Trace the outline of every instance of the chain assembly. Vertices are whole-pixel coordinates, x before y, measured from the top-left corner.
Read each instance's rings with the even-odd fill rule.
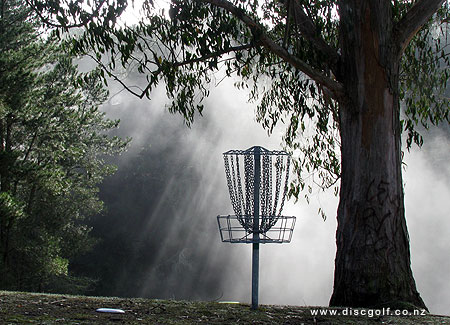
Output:
[[[239,150],[235,150],[229,151],[223,154],[226,175],[230,198],[234,212],[241,226],[249,233],[253,233],[257,228],[259,233],[266,233],[277,221],[281,214],[287,194],[288,190],[290,166],[290,157],[285,151],[272,151],[259,147],[260,174],[259,199],[259,209],[260,215],[258,227],[255,228],[253,224],[254,220],[253,216],[255,211],[254,190],[255,170],[257,169],[255,165],[255,146],[245,151]],[[242,165],[244,170],[240,170]]]

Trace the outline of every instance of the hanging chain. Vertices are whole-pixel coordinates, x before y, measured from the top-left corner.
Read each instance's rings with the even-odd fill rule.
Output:
[[[276,175],[275,194],[275,200],[274,202],[272,215],[276,217],[276,212],[278,203],[280,190],[281,186],[281,182],[282,176],[281,178],[282,168],[282,162],[283,164],[282,156],[277,156],[276,159],[275,167],[276,171]]]
[[[288,185],[290,165],[290,158],[286,153],[278,151],[269,151],[267,150],[261,153],[260,165],[261,163],[260,186],[259,190],[260,196],[260,223],[257,230],[262,233],[267,232],[277,221],[281,214],[288,191]],[[254,153],[247,151],[230,151],[224,154],[224,162],[228,188],[233,209],[241,226],[245,229],[247,233],[253,233],[254,207],[254,200],[255,162]],[[279,195],[283,184],[283,193],[280,199]],[[241,177],[241,172],[242,162],[244,169]],[[273,179],[273,170],[275,167],[275,179]],[[274,165],[272,156],[276,156]],[[244,178],[244,182],[242,182],[242,175]],[[243,191],[243,185],[245,192],[245,197]],[[283,159],[286,155],[286,161]],[[239,159],[243,156],[242,160]]]
[[[261,200],[260,198],[261,224],[261,230],[265,229],[270,222],[272,206],[272,170],[271,166],[272,162],[272,157],[268,155],[263,155],[262,160],[262,170],[261,177],[262,179],[260,189],[260,194]]]
[[[285,177],[284,191],[282,199],[278,216],[281,216],[282,208],[283,210],[285,200],[287,195],[289,185],[288,180],[289,180],[290,164],[290,160],[291,159],[287,158]]]
[[[236,186],[236,181],[234,169],[233,157],[231,157],[231,170],[233,171],[230,171],[230,167],[229,158],[227,155],[224,155],[224,160],[225,170],[227,181],[227,186],[228,184],[230,198],[232,205],[234,211],[236,215],[240,215],[241,213],[241,208],[240,210],[241,203],[238,198],[235,191],[237,184]]]
[[[244,205],[244,201],[242,189],[241,176],[239,167],[240,165],[239,160],[239,156],[237,155],[235,156],[236,160],[236,169],[237,181],[237,185],[238,193],[237,193],[239,205],[239,213],[236,213],[236,215],[242,215],[242,208]]]
[[[253,197],[254,189],[254,175],[255,171],[254,162],[253,156],[247,155],[244,156],[245,180],[246,201],[245,214],[245,218],[246,230],[250,232],[253,228],[254,201],[254,195]]]

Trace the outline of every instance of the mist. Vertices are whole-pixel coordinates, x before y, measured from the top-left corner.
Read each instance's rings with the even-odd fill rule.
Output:
[[[73,267],[77,273],[95,277],[100,280],[93,294],[142,297],[250,302],[251,280],[251,245],[221,243],[215,216],[222,214],[232,214],[224,170],[222,153],[231,149],[246,149],[257,144],[271,150],[280,150],[284,126],[280,125],[271,136],[255,121],[254,105],[246,103],[246,94],[234,89],[231,81],[224,81],[205,102],[203,117],[198,116],[191,128],[186,127],[181,116],[168,113],[164,106],[167,102],[163,88],[157,88],[152,95],[152,101],[140,100],[125,92],[120,92],[119,86],[111,86],[111,99],[102,108],[110,118],[119,118],[121,122],[117,135],[133,137],[129,152],[111,161],[119,167],[117,173],[102,184],[100,194],[106,205],[106,212],[91,221],[94,236],[101,238],[93,253],[78,260]],[[412,267],[419,292],[432,313],[450,315],[450,263],[448,259],[450,247],[450,201],[449,128],[426,133],[424,147],[406,152],[404,173],[406,214],[410,237]],[[291,200],[286,203],[283,214],[298,217],[291,244],[263,244],[260,251],[260,303],[311,306],[327,306],[332,292],[335,251],[336,215],[338,200],[330,191],[314,194],[309,205],[302,198],[296,203]],[[318,214],[319,207],[323,209],[328,217],[325,222]]]

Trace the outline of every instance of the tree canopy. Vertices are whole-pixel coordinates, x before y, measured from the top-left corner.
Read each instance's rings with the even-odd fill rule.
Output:
[[[68,270],[69,260],[92,245],[93,241],[89,236],[89,229],[83,220],[102,210],[102,203],[98,197],[98,183],[114,171],[114,167],[105,163],[104,157],[124,151],[127,142],[106,133],[118,126],[118,121],[108,120],[98,107],[106,98],[108,93],[102,84],[100,74],[81,75],[73,61],[59,41],[42,33],[32,11],[20,1],[0,1],[0,167],[0,253],[0,287],[9,289],[26,290],[65,290],[71,279]]]
[[[151,97],[151,92],[160,82],[164,83],[169,97],[173,99],[169,110],[183,115],[188,123],[192,123],[196,112],[201,114],[203,109],[202,100],[209,95],[210,87],[226,76],[237,76],[236,86],[249,91],[249,99],[257,103],[257,118],[270,133],[279,121],[287,125],[285,143],[293,150],[297,149],[302,153],[297,165],[298,178],[290,193],[297,197],[305,187],[305,177],[311,177],[313,183],[326,188],[336,184],[340,175],[340,143],[338,127],[338,99],[343,98],[345,91],[339,77],[344,74],[339,53],[341,22],[338,1],[172,1],[169,12],[157,10],[154,1],[146,0],[141,7],[142,20],[119,26],[114,24],[127,5],[127,1],[94,1],[93,6],[77,6],[70,1],[59,3],[28,1],[31,7],[41,13],[46,24],[58,28],[58,32],[73,27],[88,26],[79,38],[71,40],[76,53],[88,54],[102,67],[105,74],[121,82],[117,69],[121,66],[142,73],[147,82],[140,85],[122,85],[139,97]],[[448,76],[447,25],[448,3],[441,7],[442,1],[435,1],[429,4],[424,1],[392,1],[390,7],[401,60],[400,75],[400,98],[405,105],[401,128],[407,132],[407,147],[423,142],[417,127],[450,120],[448,100],[444,93]]]

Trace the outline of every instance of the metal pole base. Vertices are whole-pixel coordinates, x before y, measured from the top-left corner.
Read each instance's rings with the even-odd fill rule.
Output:
[[[259,280],[259,243],[253,243],[252,256],[252,304],[251,309],[254,310],[258,309],[258,302]]]

